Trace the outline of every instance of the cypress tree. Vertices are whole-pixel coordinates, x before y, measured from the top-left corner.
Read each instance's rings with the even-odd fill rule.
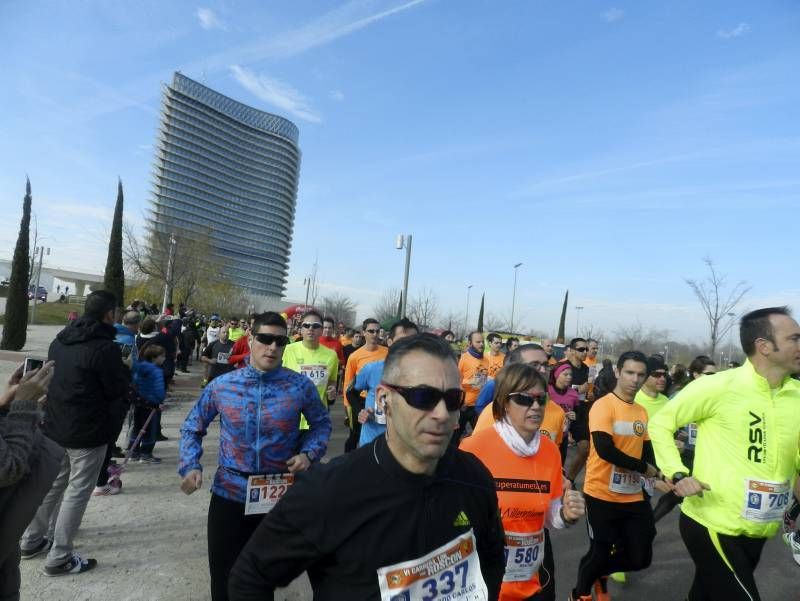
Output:
[[[478,319],[477,331],[483,332],[484,311],[484,307],[485,293],[483,293],[482,296]]]
[[[0,349],[18,351],[24,347],[26,341],[28,318],[28,284],[30,276],[29,235],[32,199],[30,182],[27,178],[26,187],[26,194],[23,201],[23,209],[21,223],[13,257],[10,280],[6,305],[5,323],[0,344]]]
[[[108,247],[108,253],[104,276],[104,289],[114,294],[120,307],[125,306],[124,301],[125,284],[122,254],[122,221],[124,200],[121,180],[118,180],[118,192]]]
[[[562,309],[556,341],[559,343],[565,343],[565,325],[567,309],[568,299],[568,291],[567,289],[563,303]]]

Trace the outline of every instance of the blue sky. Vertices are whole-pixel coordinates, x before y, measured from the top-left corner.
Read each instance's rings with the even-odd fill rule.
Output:
[[[414,234],[410,297],[425,287],[436,291],[441,312],[464,313],[467,284],[473,284],[470,321],[474,321],[481,291],[486,291],[488,313],[509,314],[515,263],[520,262],[516,322],[542,330],[554,330],[565,288],[570,290],[570,307],[584,306],[581,320],[610,333],[620,324],[636,322],[671,331],[675,338],[698,340],[706,335],[701,313],[683,278],[703,275],[702,256],[711,256],[731,281],[746,280],[752,287],[744,306],[786,302],[800,309],[795,240],[800,179],[800,6],[793,1],[737,2],[501,2],[440,0],[342,2],[5,2],[0,5],[0,165],[0,201],[7,219],[0,235],[0,259],[12,255],[26,173],[31,176],[36,217],[55,266],[102,271],[118,174],[126,187],[126,219],[140,227],[147,202],[161,87],[175,69],[247,104],[288,117],[299,126],[303,156],[287,296],[303,298],[303,281],[319,252],[320,292],[342,291],[359,301],[364,318],[384,289],[401,285],[404,255],[393,247],[397,233]],[[575,327],[574,309],[567,330]]]

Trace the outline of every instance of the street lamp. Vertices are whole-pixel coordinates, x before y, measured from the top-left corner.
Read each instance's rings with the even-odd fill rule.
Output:
[[[401,251],[405,246],[406,254],[403,291],[401,301],[401,318],[406,317],[407,300],[408,284],[410,265],[412,241],[412,235],[403,236],[402,234],[397,236],[396,241],[396,249]]]
[[[471,289],[474,285],[467,285],[467,296],[465,316],[464,329],[465,334],[469,332],[468,325],[469,305],[470,299],[470,295]]]
[[[510,333],[513,334],[514,330],[515,299],[516,293],[518,268],[523,264],[521,262],[514,265],[514,281],[512,299],[512,304],[511,317],[509,327]]]
[[[576,333],[577,338],[580,334],[579,328],[580,324],[580,317],[581,311],[585,308],[582,306],[575,306],[575,310],[577,311]]]

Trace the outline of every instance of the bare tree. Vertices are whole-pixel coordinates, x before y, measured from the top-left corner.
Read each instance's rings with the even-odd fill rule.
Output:
[[[619,326],[615,332],[613,344],[617,355],[630,350],[637,350],[646,354],[659,353],[664,354],[665,350],[665,346],[669,339],[669,330],[646,329],[641,323],[637,322],[626,326]]]
[[[350,322],[353,322],[357,305],[355,301],[345,295],[338,293],[333,293],[322,298],[322,310],[325,315],[334,318],[337,322],[341,321],[349,325],[354,325]]]
[[[436,319],[438,311],[438,300],[437,296],[433,290],[427,287],[421,289],[416,296],[411,302],[408,309],[408,317],[417,324],[421,331],[425,331],[432,328]]]
[[[709,355],[714,357],[719,340],[723,339],[734,323],[734,319],[725,319],[735,313],[735,309],[745,295],[751,288],[743,281],[738,282],[726,295],[724,290],[727,286],[727,275],[718,273],[711,258],[706,256],[702,261],[707,267],[709,272],[704,280],[685,278],[686,282],[692,290],[700,303],[707,320],[709,328]]]
[[[484,324],[486,331],[493,332],[498,332],[506,330],[508,323],[506,319],[493,313],[487,313]]]
[[[386,290],[375,305],[373,307],[373,317],[382,323],[396,319],[399,313],[399,305],[401,292],[399,288],[394,287]]]
[[[603,331],[595,325],[591,323],[584,325],[584,329],[581,335],[587,339],[602,340],[604,336]]]

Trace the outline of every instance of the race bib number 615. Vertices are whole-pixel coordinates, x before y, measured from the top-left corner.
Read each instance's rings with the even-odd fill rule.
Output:
[[[378,569],[379,584],[382,601],[487,601],[488,592],[481,573],[474,535],[471,530],[422,557]]]

